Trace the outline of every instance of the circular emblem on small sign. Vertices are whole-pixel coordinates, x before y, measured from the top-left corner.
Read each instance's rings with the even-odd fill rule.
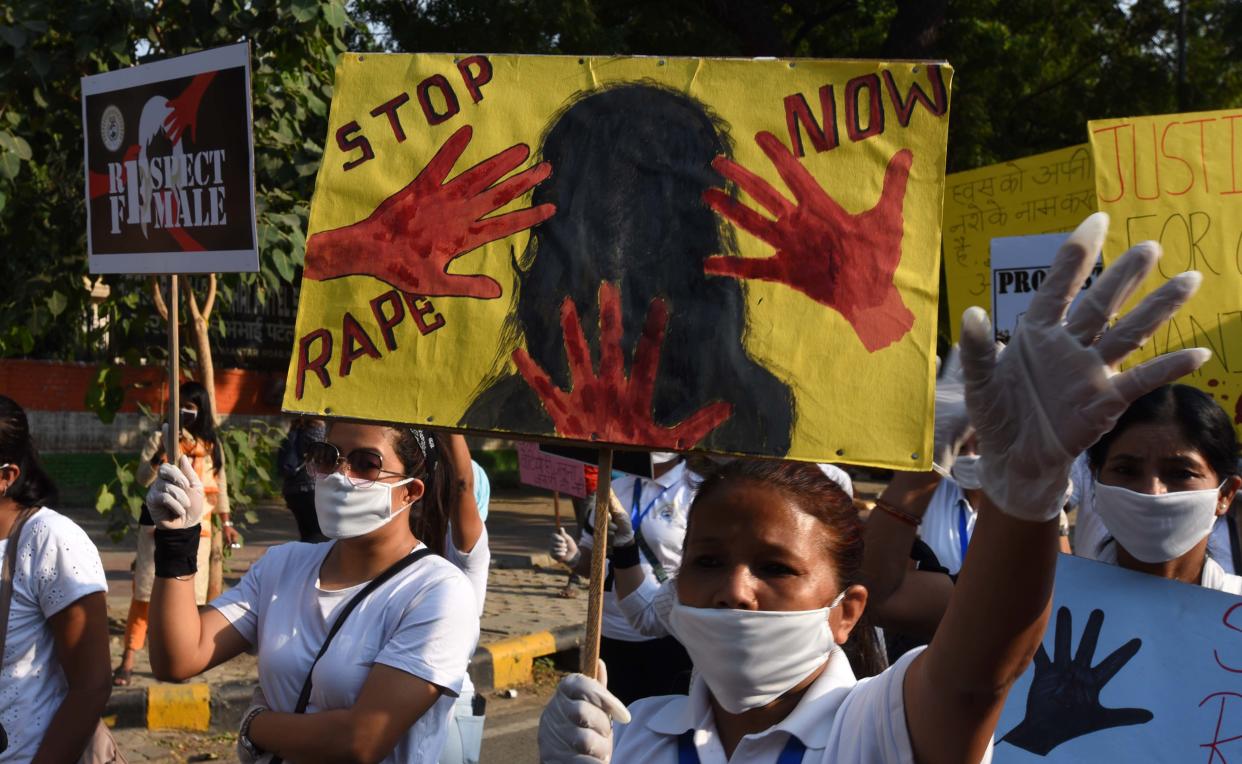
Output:
[[[103,111],[100,128],[102,141],[106,149],[110,151],[117,151],[124,141],[125,127],[124,119],[121,111],[116,105],[110,105]]]

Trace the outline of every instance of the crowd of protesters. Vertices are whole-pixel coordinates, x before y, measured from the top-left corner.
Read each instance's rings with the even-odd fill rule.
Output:
[[[1121,371],[1123,362],[1196,291],[1198,274],[1176,276],[1111,324],[1160,255],[1157,246],[1141,244],[1120,257],[1069,311],[1102,246],[1108,219],[1096,214],[1070,236],[1008,347],[997,349],[985,313],[973,308],[963,317],[961,348],[945,360],[936,387],[934,470],[894,475],[869,513],[860,513],[848,475],[832,465],[653,453],[653,474],[613,479],[601,663],[594,678],[575,673],[563,679],[542,715],[538,736],[542,762],[979,762],[990,757],[1000,710],[1044,638],[1058,552],[1070,551],[1066,512],[1077,516],[1073,553],[1168,579],[1242,595],[1237,526],[1229,509],[1241,484],[1234,424],[1210,396],[1177,382],[1208,360],[1206,350],[1178,351]],[[222,457],[206,395],[190,383],[182,391],[180,457],[168,464],[162,435],[145,448],[137,480],[148,485],[121,664],[110,668],[104,572],[96,547],[80,528],[56,510],[56,490],[41,465],[24,411],[0,395],[0,645],[0,761],[121,761],[101,718],[112,684],[127,684],[148,629],[152,670],[160,680],[184,681],[246,652],[257,656],[256,690],[237,732],[240,761],[478,762],[485,716],[466,670],[479,639],[489,564],[487,480],[460,435],[396,425],[298,419],[280,455],[285,495],[301,540],[271,547],[232,588],[208,602],[203,577],[212,518],[231,531]],[[593,522],[587,511],[577,538],[559,529],[550,541],[551,554],[578,575],[588,576]]]

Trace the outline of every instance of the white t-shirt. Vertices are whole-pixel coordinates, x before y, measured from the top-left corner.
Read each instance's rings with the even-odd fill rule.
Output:
[[[802,764],[913,764],[914,758],[906,721],[903,693],[905,674],[910,664],[924,648],[918,648],[904,655],[895,665],[877,676],[857,681],[842,650],[834,650],[822,675],[812,684],[796,708],[784,720],[762,732],[743,736],[729,761],[738,762],[776,762],[792,735],[807,747]],[[714,722],[705,682],[695,674],[688,696],[663,696],[639,700],[630,706],[631,723],[615,727],[612,761],[648,764],[677,764],[680,735],[693,729],[695,746],[701,764],[725,764],[727,760]],[[981,762],[991,761],[991,745]]]
[[[630,511],[636,532],[640,531],[643,539],[660,564],[668,578],[674,577],[679,567],[690,507],[696,490],[695,477],[683,460],[657,479],[649,480],[627,475],[612,481],[612,491],[624,507]],[[631,642],[650,639],[633,628],[617,604],[615,589],[610,588],[605,594],[602,618],[602,635],[607,638]],[[659,581],[646,552],[640,549],[640,565],[646,578],[654,582]],[[584,530],[580,537],[579,544],[584,555],[588,555],[593,547],[593,534]],[[593,528],[594,507],[587,518],[587,528]]]
[[[468,579],[446,559],[433,555],[424,557],[379,587],[353,611],[315,668],[307,713],[352,707],[373,665],[394,667],[443,688],[443,695],[401,738],[385,762],[433,764],[443,746],[452,707],[479,636],[479,620],[476,610],[460,603],[476,601]],[[349,597],[338,594],[322,598],[318,582],[320,566],[334,544],[287,543],[269,549],[235,587],[211,603],[257,651],[259,683],[273,711],[293,712],[305,677],[334,620],[335,612]]]
[[[30,519],[22,532],[13,583],[13,591],[0,680],[0,720],[9,737],[9,747],[0,757],[1,762],[26,762],[33,758],[53,717],[67,693],[67,683],[55,655],[54,639],[48,619],[87,595],[107,591],[106,579],[98,551],[83,530],[70,519],[50,509],[42,508]],[[8,541],[0,538],[0,565],[7,565]]]
[[[445,557],[467,577],[476,598],[478,616],[482,617],[485,602],[490,564],[490,550],[487,531],[485,525],[471,552],[463,553],[455,547],[450,526],[445,539]],[[475,687],[468,673],[463,678],[460,694],[471,697],[475,692]]]
[[[957,482],[949,478],[943,478],[935,490],[917,534],[932,549],[941,565],[953,575],[958,574],[963,561],[961,528],[964,523],[966,530],[966,545],[973,534],[978,512],[967,501]]]

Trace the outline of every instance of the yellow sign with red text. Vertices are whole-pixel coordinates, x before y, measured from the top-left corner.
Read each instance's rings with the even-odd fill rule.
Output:
[[[306,262],[285,404],[289,411],[607,444],[919,468],[929,465],[941,210],[951,74],[948,65],[876,62],[350,54],[339,62],[328,137],[310,216]]]
[[[1156,355],[1189,347],[1205,347],[1213,351],[1213,359],[1183,381],[1209,392],[1234,418],[1235,424],[1242,423],[1242,109],[1093,121],[1089,125],[1100,209],[1112,216],[1104,254],[1109,263],[1132,245],[1145,240],[1159,241],[1165,254],[1134,299],[1149,293],[1174,275],[1197,269],[1204,277],[1200,290],[1130,361],[1133,365]]]

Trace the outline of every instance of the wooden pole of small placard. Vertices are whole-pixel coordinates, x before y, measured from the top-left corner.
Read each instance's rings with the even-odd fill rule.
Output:
[[[601,449],[599,453],[598,473],[598,483],[594,516],[594,535],[591,560],[590,581],[585,639],[581,651],[581,673],[589,677],[597,678],[601,631],[609,521],[610,517],[611,479],[613,453],[612,449]]]
[[[168,433],[165,445],[167,462],[175,466],[179,462],[180,452],[179,430],[180,426],[179,374],[179,277],[173,273],[169,278],[168,326],[168,402],[169,406],[167,419]]]
[[[557,529],[561,531],[562,527],[559,498],[559,491],[553,491],[553,500],[555,523]]]

